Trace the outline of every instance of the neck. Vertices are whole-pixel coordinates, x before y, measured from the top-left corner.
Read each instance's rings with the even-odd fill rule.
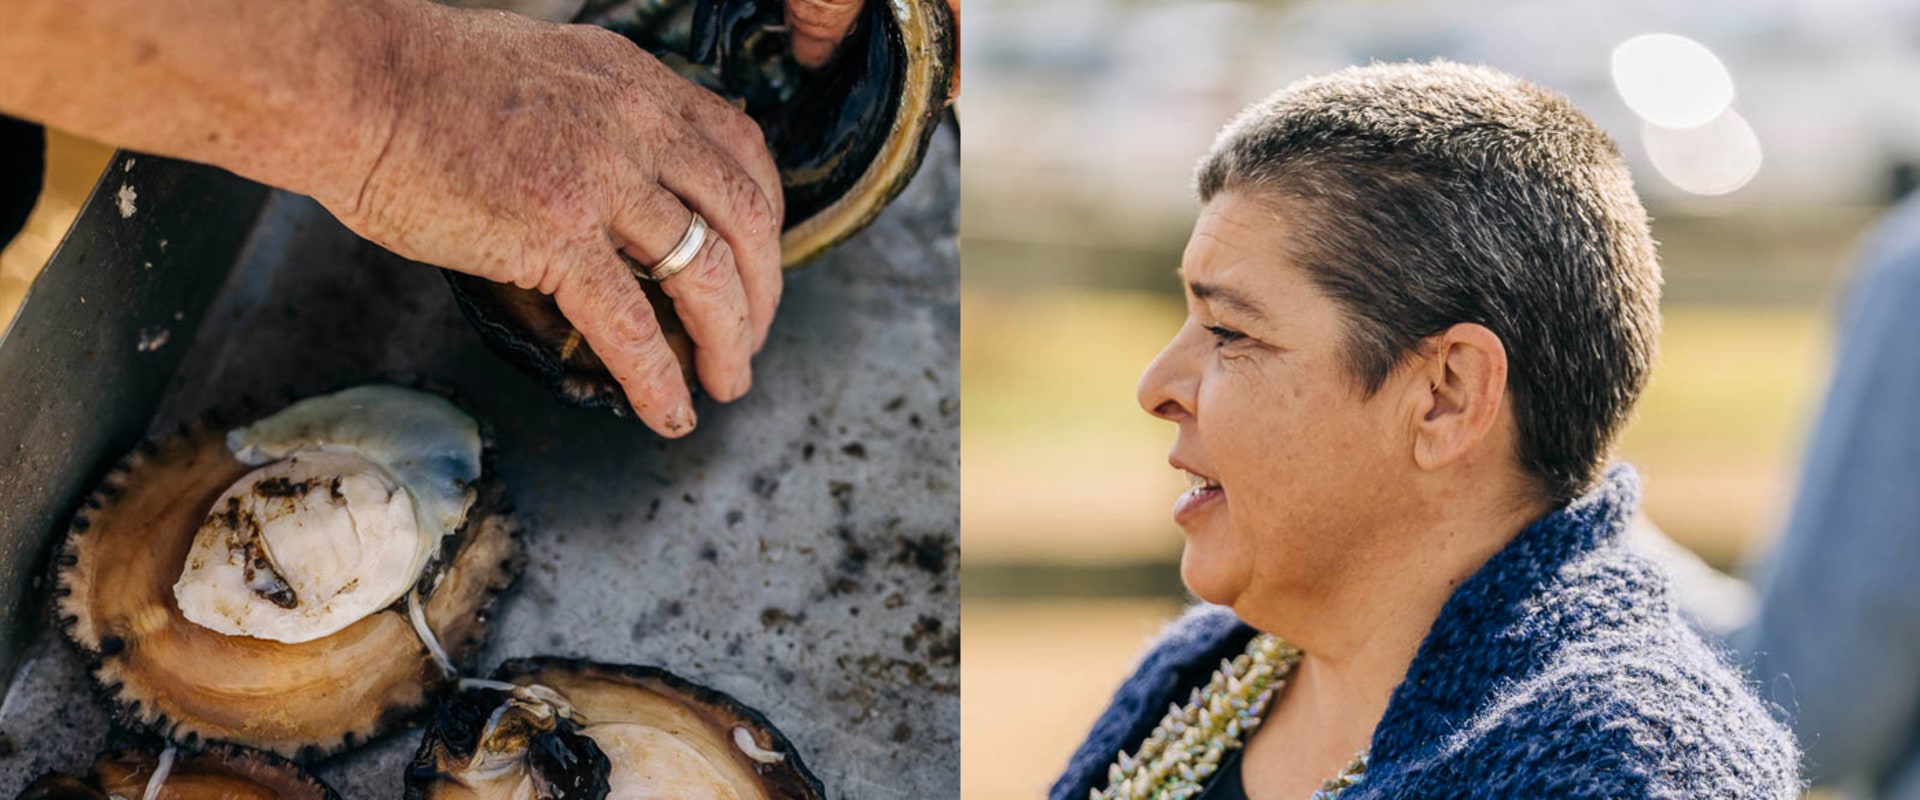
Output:
[[[1354,545],[1350,567],[1305,591],[1251,598],[1254,602],[1235,602],[1235,614],[1257,629],[1275,633],[1304,652],[1287,692],[1293,711],[1318,720],[1330,735],[1349,744],[1348,753],[1364,748],[1425,637],[1451,594],[1530,522],[1547,510],[1533,503],[1518,505],[1485,492],[1478,499],[1450,485],[1395,513],[1400,524],[1378,526]]]

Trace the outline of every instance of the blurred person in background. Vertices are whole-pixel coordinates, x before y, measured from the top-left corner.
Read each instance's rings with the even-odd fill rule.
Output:
[[[1840,336],[1836,368],[1804,461],[1803,474],[1785,530],[1755,582],[1761,595],[1756,618],[1727,639],[1763,692],[1794,729],[1805,750],[1807,776],[1818,785],[1845,788],[1851,796],[1920,799],[1920,581],[1920,366],[1920,196],[1911,196],[1887,216],[1865,245]]]
[[[1562,97],[1489,68],[1442,63],[1359,67],[1301,82],[1246,111],[1222,133],[1197,174],[1202,209],[1181,265],[1189,318],[1140,380],[1139,405],[1179,427],[1169,461],[1193,483],[1173,511],[1186,536],[1180,574],[1202,603],[1169,628],[1118,691],[1055,785],[1050,797],[1342,797],[1795,797],[1800,789],[1793,738],[1678,615],[1663,573],[1623,543],[1639,497],[1631,468],[1601,469],[1648,376],[1658,330],[1660,277],[1646,215],[1613,142]]]

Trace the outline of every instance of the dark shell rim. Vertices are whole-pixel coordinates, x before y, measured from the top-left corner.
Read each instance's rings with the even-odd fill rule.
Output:
[[[715,707],[746,720],[767,734],[786,756],[781,764],[791,768],[809,794],[797,800],[822,800],[826,795],[823,783],[806,764],[800,750],[765,714],[720,690],[690,681],[661,667],[649,665],[604,663],[581,658],[540,655],[511,658],[499,665],[491,674],[491,680],[510,682],[517,678],[549,671],[556,671],[639,680],[656,680],[698,703]],[[409,775],[403,800],[425,800],[431,782]],[[430,731],[416,752],[415,760],[432,744]]]
[[[900,87],[894,108],[887,121],[888,134],[880,148],[846,192],[797,223],[782,226],[783,271],[790,271],[810,263],[870,225],[919,173],[934,135],[948,117],[954,117],[952,90],[958,58],[957,25],[951,8],[941,0],[886,0],[884,16],[891,23],[888,35],[908,56],[910,64],[926,64],[924,103],[909,109],[907,98],[913,77],[911,68],[902,72],[907,86]],[[875,178],[880,163],[903,146],[894,136],[904,127],[918,128],[896,171]],[[597,6],[590,2],[569,22],[597,26],[620,1]],[[861,208],[842,208],[851,196],[862,193],[873,199]],[[826,232],[814,230],[826,217],[846,216]],[[916,47],[909,39],[909,19],[926,40]],[[789,243],[789,235],[805,230],[806,240]],[[904,16],[898,9],[904,5],[912,10]]]
[[[184,722],[161,712],[150,722],[140,713],[145,701],[124,695],[124,684],[107,685],[98,675],[110,656],[82,643],[75,629],[79,618],[62,614],[59,601],[73,592],[65,569],[78,563],[74,540],[88,533],[93,512],[109,507],[147,457],[159,452],[161,445],[205,434],[256,421],[298,401],[361,386],[383,384],[433,393],[447,400],[476,421],[482,445],[481,476],[475,485],[475,509],[491,498],[491,515],[506,518],[513,554],[500,564],[499,580],[490,582],[473,614],[483,617],[476,636],[458,644],[444,643],[457,668],[473,665],[491,636],[493,611],[502,597],[517,587],[527,562],[525,525],[520,522],[495,465],[495,441],[491,424],[473,412],[471,402],[446,384],[416,375],[391,375],[338,383],[331,388],[302,393],[288,387],[276,392],[265,402],[246,396],[229,406],[205,412],[167,431],[145,437],[112,465],[77,509],[47,567],[49,593],[44,599],[46,619],[81,657],[91,692],[118,728],[159,738],[196,753],[211,746],[225,746],[266,753],[296,766],[316,763],[418,725],[439,699],[436,689],[448,682],[444,677],[427,687],[417,708],[383,708],[372,730],[363,736],[349,731],[332,744],[306,742],[291,757],[240,742],[202,738],[196,730],[175,735]],[[429,564],[429,573],[447,568],[442,559],[448,548],[465,539],[476,516],[472,511]],[[403,608],[404,598],[372,614]]]
[[[880,179],[884,182],[872,188],[874,201],[837,230],[820,237],[817,242],[803,242],[799,252],[789,258],[783,256],[783,269],[790,270],[809,264],[868,227],[905,189],[920,172],[934,136],[952,112],[949,100],[957,55],[957,39],[951,11],[941,0],[908,0],[923,13],[933,17],[922,22],[929,37],[926,60],[932,73],[927,78],[927,101],[920,114],[906,114],[904,108],[896,109],[889,126],[897,128],[901,124],[917,125],[920,129],[900,169]],[[871,163],[847,193],[813,216],[783,230],[782,242],[783,252],[787,249],[787,232],[811,226],[815,220],[834,213],[849,195],[857,192],[877,167]],[[897,35],[904,37],[899,14],[889,13]],[[876,160],[884,157],[887,149],[884,145]],[[906,104],[904,95],[899,102]]]
[[[296,780],[318,790],[322,800],[342,800],[341,795],[331,786],[300,764],[270,751],[227,742],[213,741],[194,749],[180,748],[181,755],[189,758],[212,755],[219,758],[258,761],[272,768],[290,773]],[[86,767],[86,778],[90,780],[94,766],[104,760],[138,754],[158,758],[158,752],[151,746],[128,746],[101,750]],[[35,783],[53,774],[72,775],[54,769],[35,779]]]
[[[586,409],[604,409],[623,417],[632,414],[628,401],[618,391],[611,376],[594,376],[591,392],[568,391],[568,371],[563,363],[544,359],[540,345],[531,339],[522,328],[486,316],[481,309],[492,301],[477,297],[476,292],[485,288],[486,279],[442,268],[442,273],[451,289],[461,313],[480,334],[480,338],[489,351],[532,379],[550,393],[563,399],[569,406]],[[689,390],[698,391],[697,381]]]

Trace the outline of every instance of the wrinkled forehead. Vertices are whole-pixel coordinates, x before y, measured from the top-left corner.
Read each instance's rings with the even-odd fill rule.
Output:
[[[1315,292],[1295,257],[1302,223],[1296,204],[1275,202],[1268,199],[1236,192],[1218,195],[1202,207],[1176,272],[1190,297],[1261,317],[1272,317],[1277,304],[1301,302],[1301,294]]]

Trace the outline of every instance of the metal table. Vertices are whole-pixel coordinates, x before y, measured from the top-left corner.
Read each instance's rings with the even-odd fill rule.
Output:
[[[569,409],[489,353],[460,314],[437,270],[405,261],[351,235],[309,199],[273,193],[194,337],[174,329],[171,347],[187,348],[147,428],[155,433],[238,398],[307,393],[386,376],[417,376],[454,387],[493,429],[498,467],[528,529],[528,566],[517,588],[502,601],[481,666],[486,670],[508,657],[545,653],[661,666],[760,708],[791,737],[834,798],[957,797],[959,721],[958,472],[958,136],[950,124],[940,132],[919,176],[873,226],[817,263],[788,277],[786,294],[748,397],[728,406],[700,405],[700,429],[681,441],[662,441],[634,420]],[[75,654],[57,632],[31,631],[0,713],[0,795],[9,798],[46,769],[82,770],[106,741],[109,726]],[[399,797],[402,767],[419,742],[416,728],[321,764],[316,771],[349,800]],[[13,588],[32,613],[36,586],[22,575]],[[77,499],[110,461],[69,492]],[[139,196],[161,206],[171,201],[157,190]]]

